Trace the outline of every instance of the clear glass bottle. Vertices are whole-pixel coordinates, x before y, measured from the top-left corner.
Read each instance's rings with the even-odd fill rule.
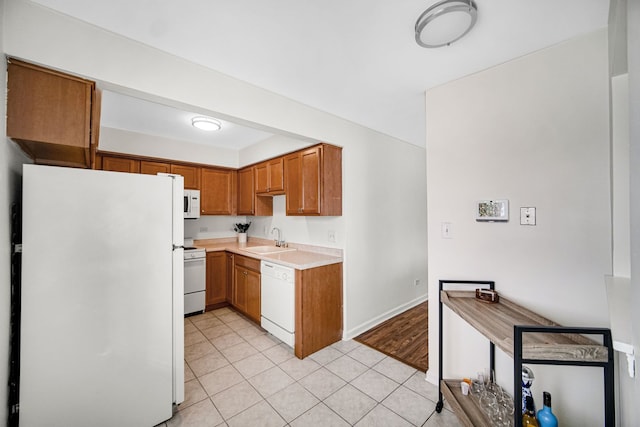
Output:
[[[533,400],[533,396],[531,390],[531,386],[535,377],[532,370],[528,367],[523,365],[522,368],[522,414],[524,414],[526,410],[526,397],[529,396],[532,398],[532,408],[535,415],[535,403]]]
[[[522,417],[522,426],[524,427],[528,426],[535,427],[540,427],[536,419],[536,415],[533,406],[533,398],[530,396],[526,396],[526,405],[525,412]]]
[[[540,427],[558,427],[558,422],[557,417],[553,413],[551,407],[551,397],[550,393],[545,391],[543,394],[543,408],[537,412],[537,416]]]

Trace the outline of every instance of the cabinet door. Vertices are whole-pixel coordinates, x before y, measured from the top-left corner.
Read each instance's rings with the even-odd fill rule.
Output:
[[[202,168],[201,173],[201,214],[206,215],[235,215],[235,197],[236,175],[236,171],[208,168]]]
[[[261,274],[252,270],[247,270],[246,281],[246,315],[257,322],[260,322],[261,316]]]
[[[227,276],[226,271],[227,261],[225,252],[212,252],[207,253],[206,264],[206,306],[224,303],[227,297],[226,293],[227,287]]]
[[[255,211],[254,202],[255,198],[254,183],[254,167],[242,169],[238,172],[238,176],[237,207],[238,205],[237,214],[240,215],[254,215]]]
[[[282,157],[274,159],[268,161],[269,179],[269,192],[273,193],[277,192],[280,193],[284,191],[284,160]]]
[[[301,152],[301,176],[302,198],[302,210],[304,214],[320,214],[321,203],[320,200],[320,178],[321,172],[320,165],[321,147],[317,147]]]
[[[342,215],[342,148],[326,144],[322,144],[289,155],[284,158],[286,209],[286,215],[315,215],[338,216]]]
[[[269,184],[268,165],[267,161],[262,163],[255,166],[255,190],[257,194],[263,193],[267,193],[269,190]]]
[[[271,194],[275,195],[284,193],[284,159],[280,157],[278,158],[272,159],[255,166],[256,186],[256,194]]]
[[[234,280],[235,275],[234,272],[234,254],[230,252],[226,252],[226,270],[227,274],[226,281],[226,301],[233,304],[234,296],[233,298]]]
[[[242,312],[246,312],[247,306],[247,281],[248,271],[244,266],[235,265],[234,268],[234,278],[233,301],[233,306]]]
[[[200,168],[193,166],[171,164],[171,173],[176,174],[182,175],[184,178],[184,189],[194,189],[201,190],[201,179]]]
[[[169,163],[165,163],[149,161],[140,161],[140,173],[143,174],[157,175],[159,173],[171,173],[171,166]]]
[[[320,214],[320,147],[314,147],[285,157],[286,195],[286,215],[315,215]]]
[[[136,173],[140,173],[140,161],[132,159],[116,157],[106,156],[102,156],[102,170],[119,172]]]
[[[91,158],[91,134],[94,109],[91,105],[95,98],[95,86],[93,82],[10,58],[7,67],[6,134],[17,142],[20,146],[36,163],[69,166],[90,167]]]
[[[299,152],[285,157],[284,161],[284,165],[286,188],[286,215],[298,215],[302,214],[302,188],[301,183],[302,169],[301,156]]]

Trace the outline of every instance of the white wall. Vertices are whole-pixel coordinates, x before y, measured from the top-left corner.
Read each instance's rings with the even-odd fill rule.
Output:
[[[612,242],[613,276],[630,277],[630,217],[629,194],[629,96],[628,73],[611,78],[612,116],[611,124],[612,128],[612,215],[613,233]]]
[[[637,2],[621,0],[612,0],[609,19],[609,32],[612,120],[612,160],[613,272],[615,276],[630,277],[632,287],[630,307],[636,307],[640,302],[640,288],[638,273],[640,232],[638,230],[638,175],[640,132],[638,97],[640,97],[640,58],[638,54],[640,34],[640,8]],[[623,353],[617,353],[616,358],[618,375],[616,379],[619,423],[623,426],[634,426],[640,416],[640,408],[637,404],[640,399],[640,375],[638,375],[638,354],[640,354],[640,318],[636,309],[631,313],[632,335],[632,343],[635,347],[635,355],[636,376],[632,379],[627,373],[627,359]]]
[[[279,129],[289,136],[297,135],[301,140],[323,141],[343,147],[343,217],[336,222],[342,222],[345,231],[337,233],[345,250],[345,330],[347,335],[366,327],[373,319],[382,320],[381,315],[389,316],[426,296],[426,218],[425,150],[301,104],[209,69],[191,63],[21,0],[6,0],[5,32],[6,36],[5,49],[11,55],[91,78],[108,87],[148,94],[148,99],[172,100],[181,105],[190,105],[226,120],[252,122],[269,129]],[[295,235],[323,236],[327,226],[324,219],[307,218],[303,224],[289,218]],[[413,278],[420,279],[424,285],[413,287]],[[288,234],[286,223],[283,228],[289,240],[294,241],[296,237]]]
[[[640,307],[640,166],[640,114],[640,1],[628,1],[627,18],[627,47],[629,70],[629,80],[630,154],[630,211],[631,243],[631,282],[632,286],[631,307]],[[640,310],[633,310],[632,315],[633,335],[636,358],[636,378],[621,391],[631,395],[635,405],[629,409],[624,420],[627,426],[635,425],[640,417],[640,371]]]
[[[497,292],[561,324],[576,326],[609,326],[603,276],[611,273],[611,246],[608,64],[606,31],[600,31],[546,49],[427,91],[427,154],[429,295],[437,295],[438,279],[495,280]],[[560,420],[571,420],[572,425],[603,425],[602,371],[598,369],[536,366],[532,368],[537,377],[533,387],[536,399],[540,404],[543,389],[550,391]],[[487,342],[451,315],[445,317],[445,374],[458,376],[471,376],[488,366]],[[510,220],[506,223],[479,223],[474,220],[474,203],[478,200],[507,198],[510,203]],[[437,339],[438,317],[429,316],[429,381],[437,378],[438,354]],[[497,350],[497,382],[513,390],[512,360]],[[519,207],[537,207],[537,226],[524,226],[519,224]],[[440,229],[442,221],[453,223],[453,239],[442,239]],[[429,313],[438,313],[437,298],[431,298]]]
[[[293,152],[319,142],[302,138],[298,136],[276,135],[240,150],[239,155],[239,167],[255,163],[287,153]]]
[[[11,280],[11,205],[20,199],[21,176],[22,170],[21,165],[29,161],[22,153],[17,146],[6,138],[6,101],[6,85],[2,84],[0,88],[0,118],[0,133],[2,142],[0,146],[0,206],[2,206],[0,213],[0,259],[0,312],[0,346],[0,385],[0,424],[4,423],[8,418],[7,407],[8,396],[7,391],[9,360],[10,312]],[[6,76],[6,62],[3,57],[0,63],[0,75]],[[0,0],[0,23],[4,15],[4,2]],[[0,32],[0,51],[3,51],[4,39],[2,32]]]
[[[99,150],[104,151],[170,159],[187,162],[210,164],[226,167],[238,168],[238,151],[216,147],[207,146],[186,141],[182,141],[113,128],[100,127]]]

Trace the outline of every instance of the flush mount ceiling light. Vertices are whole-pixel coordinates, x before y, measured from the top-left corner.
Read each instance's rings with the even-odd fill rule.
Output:
[[[434,4],[421,14],[415,25],[415,38],[417,43],[421,46],[427,48],[435,48],[451,44],[459,39],[469,32],[475,24],[477,17],[477,6],[473,0],[443,0]]]
[[[193,126],[199,129],[207,131],[217,131],[221,129],[222,125],[220,121],[216,119],[211,118],[207,117],[199,116],[197,117],[193,117],[191,121]]]

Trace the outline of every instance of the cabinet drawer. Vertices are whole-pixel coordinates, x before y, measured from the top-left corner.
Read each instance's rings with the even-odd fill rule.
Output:
[[[235,266],[241,266],[248,269],[253,270],[260,273],[260,260],[258,259],[251,258],[235,254]]]

